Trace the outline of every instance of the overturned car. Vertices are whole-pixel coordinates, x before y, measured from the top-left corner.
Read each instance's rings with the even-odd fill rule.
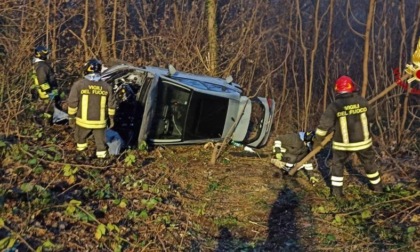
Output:
[[[113,130],[117,131],[129,147],[133,147],[145,141],[150,145],[191,144],[220,141],[229,135],[233,131],[232,140],[247,146],[258,148],[264,146],[268,140],[273,118],[275,102],[271,99],[262,97],[250,98],[242,95],[242,90],[238,84],[232,82],[230,78],[224,79],[176,71],[171,65],[168,69],[155,67],[138,67],[127,64],[119,64],[106,69],[102,74],[102,78],[112,86],[118,103]]]

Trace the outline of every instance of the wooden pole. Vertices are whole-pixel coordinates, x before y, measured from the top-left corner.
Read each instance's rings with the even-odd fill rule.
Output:
[[[294,175],[297,171],[299,167],[300,167],[308,161],[318,153],[332,138],[334,133],[330,132],[324,139],[321,143],[321,145],[315,148],[309,153],[300,161],[296,164],[294,166],[288,173],[290,174],[288,175]],[[393,89],[401,82],[405,80],[410,77],[412,76],[408,74],[406,74],[400,79],[396,81],[377,95],[371,99],[369,100],[369,104],[373,103],[384,96]]]

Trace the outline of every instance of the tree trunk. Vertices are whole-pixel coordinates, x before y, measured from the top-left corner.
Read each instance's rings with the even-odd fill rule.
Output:
[[[217,0],[207,0],[207,4],[208,26],[208,37],[209,41],[208,62],[208,66],[209,74],[213,76],[215,76],[217,71],[217,29],[216,16],[217,4]]]
[[[82,26],[80,38],[83,44],[84,51],[85,55],[85,60],[86,62],[89,58],[89,47],[87,41],[86,32],[88,27],[89,19],[89,0],[85,0],[84,19],[83,28]]]
[[[314,22],[313,35],[314,39],[313,42],[313,46],[311,50],[310,60],[309,79],[307,94],[305,98],[305,118],[303,130],[308,130],[309,117],[310,113],[310,109],[312,108],[311,104],[312,102],[314,75],[315,61],[319,42],[319,38],[321,27],[322,22],[325,15],[323,14],[319,19],[320,5],[320,0],[318,0],[315,5],[314,14]]]
[[[47,12],[45,16],[46,28],[45,32],[46,36],[45,46],[50,48],[49,43],[49,37],[50,21],[49,23],[50,17],[50,5],[51,5],[50,1],[47,1]]]
[[[309,48],[305,45],[304,30],[303,24],[304,22],[302,16],[302,11],[300,7],[300,0],[295,0],[296,2],[297,25],[298,26],[296,30],[298,31],[299,35],[299,40],[302,52],[300,57],[304,58],[303,59],[302,67],[303,67],[304,82],[303,86],[304,96],[304,109],[305,113],[307,111],[306,107],[308,95],[308,86],[309,82],[308,75],[308,60],[309,62],[307,53],[308,49]],[[305,129],[308,116],[308,114],[304,114],[303,120],[303,124],[301,127],[301,121],[298,114],[299,121],[298,119],[300,129]],[[299,103],[300,101],[298,97],[297,98],[297,102]],[[297,97],[299,94],[299,92],[297,92]]]
[[[370,34],[374,17],[375,5],[376,0],[370,0],[368,17],[367,17],[365,34],[364,39],[364,48],[363,69],[363,78],[361,96],[364,97],[366,96],[367,87],[368,83],[369,67],[368,68],[369,56],[370,38]]]
[[[95,1],[96,11],[96,22],[98,30],[99,37],[100,39],[99,44],[100,48],[99,49],[100,53],[99,54],[101,59],[105,61],[109,59],[108,48],[108,41],[106,31],[105,14],[104,5],[102,0],[97,0]]]
[[[329,87],[328,86],[329,83],[330,63],[329,59],[331,50],[332,30],[334,18],[334,8],[335,0],[331,0],[329,8],[330,8],[329,13],[329,23],[328,28],[327,43],[325,59],[325,77],[323,97],[323,111],[325,111],[327,106],[327,95]]]
[[[117,6],[118,1],[116,0],[114,0],[113,16],[112,23],[112,33],[111,37],[112,51],[112,57],[116,59],[117,57],[117,51],[115,37],[116,39],[116,28],[117,18],[118,4]]]

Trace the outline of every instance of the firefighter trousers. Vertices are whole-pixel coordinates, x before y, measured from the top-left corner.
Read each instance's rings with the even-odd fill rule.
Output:
[[[379,184],[380,182],[380,175],[377,167],[374,163],[375,154],[371,146],[369,148],[361,150],[355,152],[362,164],[365,170],[367,176],[369,180],[372,185]],[[345,164],[347,160],[353,152],[349,151],[345,151],[333,150],[332,169],[331,180],[332,186],[339,186],[337,187],[343,186],[343,176]]]
[[[96,149],[96,153],[101,152],[106,152],[107,149],[105,132],[105,128],[101,129],[89,129],[76,125],[75,130],[75,138],[77,145],[77,150],[80,151],[87,149],[87,138],[91,135],[93,135],[95,141]]]

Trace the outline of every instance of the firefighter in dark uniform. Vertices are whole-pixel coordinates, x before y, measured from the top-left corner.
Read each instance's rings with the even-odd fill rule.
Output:
[[[72,87],[68,99],[68,105],[69,125],[75,128],[75,138],[77,146],[77,150],[81,152],[88,148],[87,138],[93,133],[96,147],[96,157],[100,159],[106,158],[107,154],[107,149],[105,132],[108,116],[110,121],[110,128],[113,128],[116,103],[112,90],[112,86],[102,80],[100,75],[102,67],[101,62],[95,59],[90,59],[84,66],[84,77],[76,81]]]
[[[370,124],[374,118],[373,111],[370,107],[367,100],[356,93],[357,89],[352,79],[347,76],[342,76],[337,79],[335,84],[336,100],[329,105],[321,118],[315,133],[314,147],[320,145],[325,136],[331,131],[334,131],[332,142],[332,151],[333,155],[331,180],[332,190],[332,196],[339,199],[343,197],[343,175],[345,163],[352,153],[356,153],[363,165],[372,190],[379,192],[383,191],[380,175],[377,167],[374,162],[374,158],[375,154],[372,148],[372,138],[370,132]]]
[[[54,71],[50,64],[47,61],[50,51],[44,46],[37,46],[34,51],[33,68],[31,76],[35,84],[31,87],[33,98],[38,100],[36,104],[36,109],[40,115],[37,115],[43,119],[43,124],[51,123],[52,118],[54,110],[54,104],[58,96],[58,92],[56,79]]]
[[[312,149],[314,133],[312,130],[307,132],[291,133],[277,136],[274,142],[273,151],[276,159],[282,162],[271,162],[286,172],[287,172],[294,167],[294,165],[304,158],[310,151]],[[320,181],[314,176],[312,163],[306,163],[301,167],[297,170],[301,170],[303,167],[309,177],[310,181],[314,184]]]

